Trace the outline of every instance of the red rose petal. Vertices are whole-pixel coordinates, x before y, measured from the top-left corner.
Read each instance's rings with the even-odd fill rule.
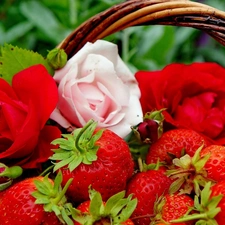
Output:
[[[28,105],[30,100],[31,101],[35,102],[35,108],[38,113],[38,117],[36,118],[39,122],[41,127],[43,127],[52,112],[56,106],[58,99],[58,92],[56,84],[53,78],[49,75],[47,69],[42,65],[37,65],[26,69],[20,72],[14,76],[12,82],[12,86],[19,98],[22,102]]]
[[[57,127],[48,125],[49,126],[46,126],[41,130],[40,135],[38,141],[38,143],[31,156],[27,162],[19,162],[23,164],[23,168],[35,168],[40,166],[42,164],[40,163],[46,162],[49,157],[54,153],[52,152],[54,151],[50,150],[55,148],[55,146],[50,144],[53,140],[61,137],[61,132]]]

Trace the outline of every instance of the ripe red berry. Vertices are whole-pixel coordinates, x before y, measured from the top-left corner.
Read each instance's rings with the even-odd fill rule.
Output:
[[[61,139],[53,143],[60,144],[58,150],[54,150],[55,153],[51,159],[59,160],[56,164],[55,169],[60,169],[61,165],[65,166],[61,169],[63,176],[63,185],[72,177],[73,181],[68,190],[67,194],[75,203],[80,203],[89,199],[88,188],[91,185],[95,190],[100,192],[104,201],[105,201],[111,196],[125,189],[128,179],[132,176],[134,169],[134,163],[128,145],[123,139],[113,132],[107,129],[96,129],[97,123],[90,121],[84,128],[75,130],[73,134],[64,135],[66,139]]]
[[[146,163],[148,164],[152,163],[156,163],[158,160],[163,161],[169,164],[171,164],[173,158],[179,158],[181,157],[183,152],[190,155],[191,156],[193,156],[197,149],[204,144],[205,147],[209,145],[210,145],[209,141],[207,140],[202,136],[198,133],[192,130],[184,129],[174,129],[163,133],[163,134],[160,139],[150,146],[149,151],[146,158]]]
[[[167,193],[169,188],[172,181],[160,170],[149,170],[145,172],[140,172],[134,175],[128,183],[127,188],[127,195],[132,194],[133,194],[134,197],[138,199],[138,204],[131,217],[131,218],[134,222],[137,225],[149,225],[150,221],[150,217],[153,216],[154,212],[154,206],[156,199],[162,195]]]

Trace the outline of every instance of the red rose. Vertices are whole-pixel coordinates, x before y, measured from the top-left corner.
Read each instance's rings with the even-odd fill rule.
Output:
[[[172,64],[167,66],[161,71],[147,72],[141,71],[136,73],[136,77],[138,81],[141,92],[141,99],[140,99],[144,113],[157,109],[167,108],[167,110],[163,113],[165,117],[165,129],[177,127],[180,128],[191,128],[198,132],[203,134],[214,140],[219,144],[225,144],[225,131],[224,127],[225,123],[225,69],[216,63],[194,63],[190,65],[178,64]]]
[[[56,105],[58,100],[57,87],[52,77],[48,73],[44,66],[40,65],[35,65],[20,72],[13,77],[12,86],[11,86],[4,80],[0,78],[0,160],[12,164],[16,164],[20,165],[24,168],[35,168],[48,159],[48,157],[52,154],[50,142],[54,139],[60,137],[60,130],[56,127],[45,125]]]

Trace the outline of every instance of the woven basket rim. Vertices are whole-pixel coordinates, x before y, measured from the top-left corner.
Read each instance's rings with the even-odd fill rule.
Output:
[[[112,34],[125,29],[129,27],[145,25],[163,25],[182,26],[195,28],[204,31],[221,44],[225,46],[225,12],[208,5],[201,3],[185,0],[129,0],[122,3],[115,5],[108,9],[92,17],[83,23],[67,36],[57,47],[64,49],[70,59],[73,55],[78,51],[88,42],[94,42],[99,39],[102,39]]]

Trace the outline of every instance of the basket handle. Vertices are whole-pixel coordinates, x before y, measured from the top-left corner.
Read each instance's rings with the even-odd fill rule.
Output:
[[[167,25],[191,27],[204,31],[220,43],[225,46],[225,12],[201,3],[194,2],[187,0],[130,0],[116,5],[94,16],[82,24],[61,42],[58,47],[64,49],[68,55],[69,58],[73,56],[76,52],[84,46],[86,42],[94,42],[116,32],[132,26],[143,25]]]

